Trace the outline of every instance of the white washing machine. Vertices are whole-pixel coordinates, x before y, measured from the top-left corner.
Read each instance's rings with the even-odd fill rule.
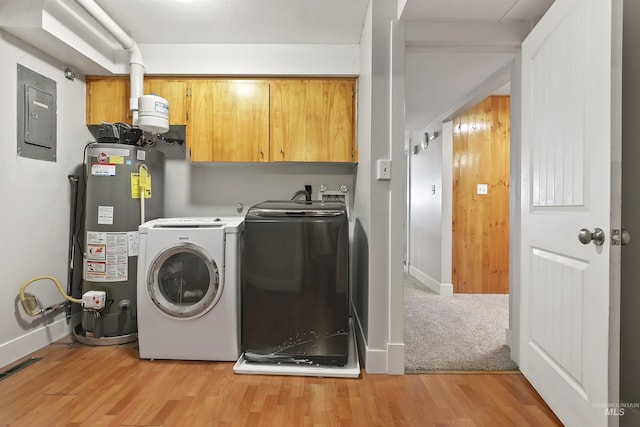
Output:
[[[239,237],[243,224],[243,217],[200,218],[163,218],[149,221],[139,226],[139,242],[137,296],[138,337],[140,358],[157,359],[237,361],[240,352],[239,259]]]

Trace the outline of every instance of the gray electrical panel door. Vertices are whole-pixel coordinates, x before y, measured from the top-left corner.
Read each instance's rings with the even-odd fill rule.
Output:
[[[56,161],[57,138],[56,140],[57,128],[56,82],[18,64],[17,69],[17,123],[18,129],[17,152],[18,156],[48,161]]]

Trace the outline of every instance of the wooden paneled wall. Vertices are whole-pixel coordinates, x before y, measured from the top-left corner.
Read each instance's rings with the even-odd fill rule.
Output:
[[[509,293],[509,206],[510,98],[506,96],[491,96],[454,119],[453,154],[453,218],[452,280],[455,293]],[[478,184],[487,184],[487,195],[477,194]]]

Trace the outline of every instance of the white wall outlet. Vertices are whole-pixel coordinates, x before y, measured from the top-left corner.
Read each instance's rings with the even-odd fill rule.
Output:
[[[488,185],[486,184],[477,184],[477,194],[480,195],[487,195],[488,193]]]
[[[377,180],[390,180],[391,178],[391,160],[384,160],[380,159],[378,160],[377,161]]]

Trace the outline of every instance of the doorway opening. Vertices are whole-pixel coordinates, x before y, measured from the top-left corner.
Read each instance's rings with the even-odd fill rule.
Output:
[[[514,371],[518,368],[511,358],[506,336],[509,326],[509,277],[510,155],[510,85],[506,84],[488,97],[458,113],[442,125],[441,140],[431,139],[424,151],[432,149],[433,153],[421,153],[420,147],[408,146],[407,191],[407,265],[405,277],[405,372],[421,372],[431,370],[480,371]],[[439,268],[415,261],[426,255],[420,241],[410,238],[416,227],[441,227],[441,258]],[[441,277],[439,281],[420,269],[419,265],[425,265]],[[440,215],[422,215],[425,209],[439,210]],[[431,160],[416,158],[416,154],[431,155]],[[425,216],[432,224],[420,224]]]

